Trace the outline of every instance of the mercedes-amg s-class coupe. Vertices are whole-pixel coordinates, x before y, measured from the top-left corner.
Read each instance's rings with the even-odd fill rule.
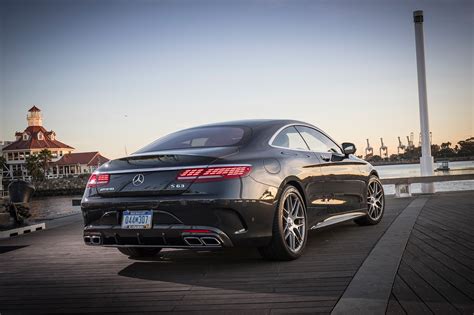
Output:
[[[373,225],[380,221],[384,212],[384,192],[376,170],[368,163],[354,156],[356,149],[353,143],[338,144],[324,132],[311,124],[290,120],[245,120],[205,125],[176,132],[159,139],[128,156],[110,161],[96,170],[89,179],[81,204],[85,226],[83,235],[86,245],[117,247],[119,251],[131,257],[154,256],[163,248],[183,248],[203,250],[242,246],[256,247],[265,259],[290,260],[298,258],[304,251],[308,236],[308,231],[349,220],[361,225]]]

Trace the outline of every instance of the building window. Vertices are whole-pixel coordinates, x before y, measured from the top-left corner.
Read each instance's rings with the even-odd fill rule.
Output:
[[[63,156],[63,151],[59,151],[59,155],[62,156]]]
[[[38,135],[38,140],[44,140],[44,136],[43,133],[39,132]]]
[[[26,141],[28,140],[28,134],[24,133],[26,134],[23,134],[23,140]]]
[[[55,140],[55,136],[56,135],[52,134],[50,135],[50,139],[54,141]]]

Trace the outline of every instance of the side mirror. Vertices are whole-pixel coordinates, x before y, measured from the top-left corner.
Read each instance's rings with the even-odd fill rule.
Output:
[[[356,151],[356,146],[352,143],[345,142],[343,143],[342,144],[342,148],[345,155],[347,155],[354,154]]]

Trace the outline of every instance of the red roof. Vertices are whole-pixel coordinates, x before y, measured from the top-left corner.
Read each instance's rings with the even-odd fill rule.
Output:
[[[74,148],[57,140],[52,140],[48,137],[54,132],[50,131],[48,132],[44,127],[40,126],[28,126],[23,133],[18,133],[17,131],[16,135],[20,136],[24,133],[27,133],[29,135],[28,140],[24,140],[21,138],[2,149],[3,151],[16,150],[41,149],[74,149]],[[38,132],[42,132],[44,136],[42,140],[38,140]]]
[[[27,111],[29,112],[40,112],[41,110],[35,106],[34,106]]]
[[[94,166],[101,165],[109,161],[110,160],[104,157],[98,152],[83,152],[81,153],[72,153],[64,155],[61,159],[54,163],[56,165],[76,165],[78,164],[90,166]]]

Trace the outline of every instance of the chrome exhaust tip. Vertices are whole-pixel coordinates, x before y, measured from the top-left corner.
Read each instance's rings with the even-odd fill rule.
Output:
[[[86,245],[93,245],[95,246],[102,245],[102,239],[100,235],[87,235],[85,236],[84,237],[84,241]]]
[[[101,236],[97,235],[93,235],[92,237],[91,235],[91,244],[94,245],[100,245],[102,244],[102,240]]]
[[[216,238],[216,237],[207,236],[205,237],[201,237],[201,239],[202,243],[206,246],[221,246],[221,241]]]
[[[187,245],[192,246],[202,246],[203,244],[201,240],[197,237],[191,237],[187,236],[189,237],[184,237],[184,241],[185,241]]]

